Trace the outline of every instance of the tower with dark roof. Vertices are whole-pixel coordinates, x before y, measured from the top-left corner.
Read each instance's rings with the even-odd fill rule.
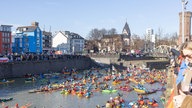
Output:
[[[127,36],[127,38],[130,38],[131,34],[129,26],[127,22],[126,22],[124,27],[122,33],[123,34]]]
[[[130,48],[131,42],[131,34],[129,26],[127,22],[126,22],[122,32],[123,42],[124,40],[124,46],[125,50],[128,50]]]

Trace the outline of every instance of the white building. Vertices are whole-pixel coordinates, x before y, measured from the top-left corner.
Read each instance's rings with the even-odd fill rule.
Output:
[[[151,43],[152,39],[152,36],[154,33],[152,28],[147,28],[146,31],[146,37],[145,37],[147,41],[150,41]]]
[[[83,52],[84,46],[85,41],[84,38],[79,35],[78,34],[67,31],[59,31],[53,38],[53,45],[52,47],[56,48],[58,50],[62,51],[64,53],[72,54],[81,53]]]
[[[151,51],[155,48],[155,40],[156,42],[155,38],[154,31],[152,28],[147,28],[146,30],[145,43],[146,41],[145,46],[146,49],[144,50]]]

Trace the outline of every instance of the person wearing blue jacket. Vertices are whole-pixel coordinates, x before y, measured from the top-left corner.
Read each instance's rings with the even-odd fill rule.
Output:
[[[187,67],[188,62],[184,60],[183,60],[181,64],[180,68],[177,79],[176,80],[176,85],[178,85],[184,78],[183,73],[184,71]]]

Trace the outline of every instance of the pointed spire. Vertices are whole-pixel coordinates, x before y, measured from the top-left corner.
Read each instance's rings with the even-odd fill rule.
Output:
[[[131,33],[127,22],[127,20],[123,29],[122,34],[124,34],[130,36],[131,36]]]

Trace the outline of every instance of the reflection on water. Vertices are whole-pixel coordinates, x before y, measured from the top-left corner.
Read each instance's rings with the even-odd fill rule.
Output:
[[[95,106],[99,104],[101,106],[105,105],[105,102],[111,98],[109,97],[116,97],[117,95],[117,93],[109,94],[103,94],[99,92],[94,92],[93,96],[89,99],[84,98],[80,98],[76,96],[68,95],[62,95],[61,96],[60,91],[58,91],[50,93],[28,93],[28,90],[35,89],[33,88],[38,88],[41,84],[37,82],[35,83],[24,83],[24,79],[15,79],[15,83],[11,84],[0,85],[0,98],[7,98],[12,97],[15,99],[12,101],[8,101],[10,102],[5,103],[5,105],[14,106],[17,102],[20,106],[28,103],[32,103],[32,108],[36,107],[37,108],[95,108]],[[129,92],[128,92],[118,91],[123,94],[123,98],[127,101],[136,101],[137,99],[137,93],[133,92],[135,91]],[[161,102],[159,97],[163,94],[161,93],[163,92],[159,91],[154,94],[151,94],[145,97],[153,98],[152,97],[158,101],[159,103],[160,108],[164,107],[163,106]],[[160,83],[156,83],[152,85],[143,85],[147,88],[152,89],[156,89],[160,87]]]

